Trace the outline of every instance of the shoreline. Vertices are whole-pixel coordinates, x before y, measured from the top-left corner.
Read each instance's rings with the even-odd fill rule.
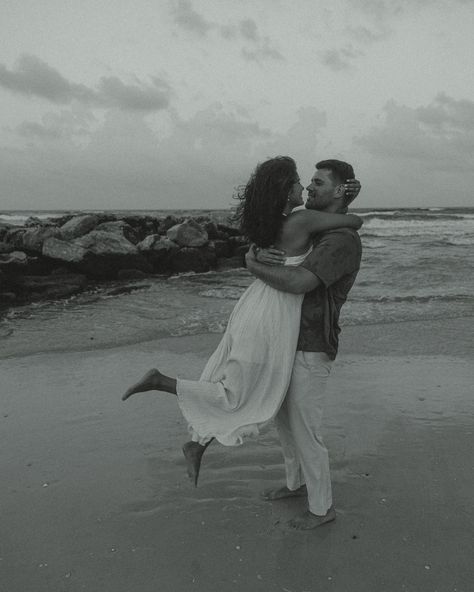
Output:
[[[341,332],[338,356],[336,362],[345,354],[358,354],[377,355],[384,351],[392,355],[452,355],[470,358],[474,356],[474,341],[470,338],[474,331],[474,315],[472,316],[458,316],[441,319],[405,320],[344,325]],[[180,340],[189,340],[194,344],[206,344],[206,348],[215,348],[224,333],[203,333],[176,335],[163,335],[145,339],[139,338],[118,343],[94,341],[94,345],[89,341],[82,346],[71,347],[58,345],[45,349],[37,348],[31,351],[18,351],[14,353],[3,354],[2,349],[7,350],[14,340],[9,334],[0,337],[0,361],[11,359],[52,354],[81,353],[106,351],[123,348],[159,348],[161,343],[172,351],[181,349]],[[443,339],[436,340],[429,338],[434,330],[443,335]]]
[[[472,317],[465,319],[343,327],[339,354],[329,386],[323,431],[330,454],[337,522],[307,533],[289,531],[284,522],[304,509],[304,500],[263,502],[258,495],[263,488],[280,484],[284,474],[276,430],[271,426],[257,439],[235,448],[211,446],[206,454],[197,490],[188,482],[180,449],[188,435],[173,396],[145,394],[121,403],[122,390],[151,365],[195,379],[221,335],[213,334],[168,338],[100,350],[46,353],[0,359],[3,445],[0,454],[4,488],[0,571],[7,592],[66,590],[161,592],[227,592],[238,588],[255,591],[366,592],[370,590],[424,592],[436,590],[470,592],[474,575],[470,554],[474,516],[472,511],[474,406],[472,396]]]

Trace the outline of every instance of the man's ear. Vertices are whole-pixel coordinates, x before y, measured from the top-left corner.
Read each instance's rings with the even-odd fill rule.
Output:
[[[337,213],[347,213],[348,210],[347,205],[348,207],[347,199],[345,194],[346,192],[345,188],[343,184],[336,186],[334,194],[334,199],[338,201],[338,206]]]

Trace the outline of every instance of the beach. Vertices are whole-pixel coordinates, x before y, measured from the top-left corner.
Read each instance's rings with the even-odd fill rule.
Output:
[[[304,498],[267,503],[258,497],[261,489],[282,483],[283,467],[276,431],[271,425],[259,438],[232,449],[214,443],[205,454],[198,489],[188,481],[181,446],[187,438],[186,427],[172,395],[143,394],[124,402],[119,399],[125,388],[152,365],[183,377],[196,378],[221,336],[217,334],[183,335],[102,348],[7,355],[0,358],[2,507],[0,574],[1,592],[102,591],[167,592],[248,590],[266,592],[473,591],[474,571],[472,566],[474,463],[472,444],[474,417],[472,357],[473,317],[345,326],[340,349],[329,386],[323,431],[330,456],[337,521],[310,532],[289,530],[285,522],[305,508]]]

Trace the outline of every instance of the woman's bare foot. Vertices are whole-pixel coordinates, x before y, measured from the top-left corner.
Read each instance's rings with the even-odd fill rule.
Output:
[[[307,490],[306,485],[302,485],[302,486],[295,490],[291,490],[284,486],[277,488],[272,488],[264,490],[261,494],[261,498],[266,501],[273,501],[293,497],[307,497]]]
[[[130,396],[136,393],[148,391],[153,390],[162,390],[161,388],[163,375],[156,369],[152,369],[144,375],[140,380],[129,388],[122,397],[123,401],[127,400]]]
[[[197,484],[201,465],[202,457],[206,449],[214,438],[213,438],[204,445],[199,444],[198,442],[190,441],[184,444],[182,449],[184,454],[187,466],[187,473],[191,481],[193,481],[196,488]]]

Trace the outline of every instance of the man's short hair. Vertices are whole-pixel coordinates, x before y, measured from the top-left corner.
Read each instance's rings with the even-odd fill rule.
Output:
[[[353,167],[349,164],[340,160],[332,159],[320,161],[316,165],[316,169],[321,170],[321,169],[330,170],[332,174],[333,179],[338,183],[344,183],[346,180],[355,178]]]

